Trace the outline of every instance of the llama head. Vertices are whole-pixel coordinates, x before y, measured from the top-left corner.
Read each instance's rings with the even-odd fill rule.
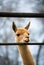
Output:
[[[29,34],[28,30],[30,25],[30,22],[27,24],[28,25],[23,28],[18,27],[20,28],[18,28],[13,21],[12,25],[12,28],[15,34],[16,43],[17,42],[29,42]]]

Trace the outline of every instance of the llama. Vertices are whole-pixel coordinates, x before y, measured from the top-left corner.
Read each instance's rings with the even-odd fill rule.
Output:
[[[20,28],[16,27],[16,26],[14,22],[12,24],[12,28],[15,34],[15,38],[17,43],[22,43],[23,44],[23,42],[28,43],[29,41],[29,34],[28,29],[30,25],[30,22],[28,23],[26,27],[22,28],[18,27]],[[22,45],[18,45],[18,49],[21,55],[22,59],[24,65],[35,65],[34,62],[33,58],[30,51],[29,50],[28,45]]]

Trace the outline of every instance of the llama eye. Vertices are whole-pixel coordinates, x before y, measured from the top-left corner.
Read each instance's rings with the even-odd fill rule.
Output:
[[[20,34],[15,34],[18,36],[20,36]]]

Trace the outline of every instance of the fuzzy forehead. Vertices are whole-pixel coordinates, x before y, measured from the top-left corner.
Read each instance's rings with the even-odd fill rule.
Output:
[[[27,30],[23,28],[17,28],[16,34],[21,33],[19,34],[28,33],[28,30]]]

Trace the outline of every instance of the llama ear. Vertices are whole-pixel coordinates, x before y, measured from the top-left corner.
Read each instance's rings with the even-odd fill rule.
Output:
[[[12,28],[14,32],[16,32],[17,28],[14,22],[12,24]]]
[[[28,29],[30,25],[30,21],[25,28],[25,29],[29,30]]]

